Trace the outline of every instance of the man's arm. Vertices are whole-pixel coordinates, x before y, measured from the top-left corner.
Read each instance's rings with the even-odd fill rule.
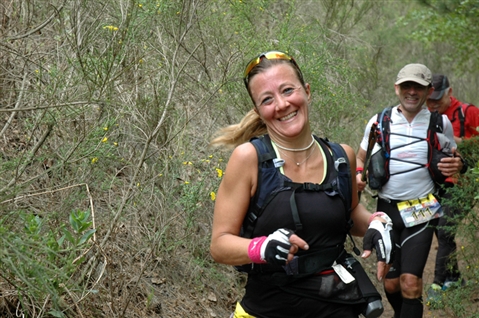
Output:
[[[472,136],[478,136],[479,134],[479,108],[473,105],[472,105],[467,108],[465,116],[465,128],[470,130],[472,134]]]
[[[358,191],[362,191],[365,189],[367,182],[362,180],[362,171],[363,169],[367,169],[367,167],[364,167],[364,163],[366,159],[366,150],[365,150],[360,147],[359,148],[356,157],[356,172],[357,170],[356,176]]]

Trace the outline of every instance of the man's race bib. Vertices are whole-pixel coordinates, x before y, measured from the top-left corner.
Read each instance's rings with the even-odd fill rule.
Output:
[[[422,198],[404,201],[397,203],[398,208],[401,216],[406,227],[411,227],[428,221],[443,216],[443,211],[442,207],[433,194],[428,194],[428,196]]]

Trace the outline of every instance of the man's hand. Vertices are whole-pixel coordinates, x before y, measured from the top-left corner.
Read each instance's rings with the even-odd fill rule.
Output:
[[[441,160],[438,164],[437,166],[438,168],[444,176],[452,176],[457,173],[460,173],[462,169],[464,164],[463,161],[458,153],[456,152],[456,148],[452,148],[453,157],[449,157],[443,158]]]
[[[363,192],[367,184],[366,181],[362,181],[362,177],[361,174],[357,174],[356,176],[357,186],[358,191]]]

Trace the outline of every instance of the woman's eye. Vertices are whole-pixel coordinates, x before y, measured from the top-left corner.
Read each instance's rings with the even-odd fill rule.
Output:
[[[272,97],[268,97],[266,98],[261,101],[261,105],[268,105],[272,104],[273,100],[273,98]]]
[[[283,90],[283,94],[288,96],[292,94],[294,92],[294,88],[286,88]]]

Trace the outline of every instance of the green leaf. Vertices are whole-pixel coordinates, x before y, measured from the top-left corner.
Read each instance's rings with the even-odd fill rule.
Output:
[[[66,229],[62,229],[66,239],[71,243],[75,245],[76,245],[76,241],[72,234]]]
[[[48,313],[53,316],[56,317],[61,318],[65,317],[64,313],[61,311],[55,310],[51,310],[53,311],[49,311]]]
[[[96,231],[96,229],[92,229],[84,233],[78,243],[80,245],[81,245],[88,241]]]

